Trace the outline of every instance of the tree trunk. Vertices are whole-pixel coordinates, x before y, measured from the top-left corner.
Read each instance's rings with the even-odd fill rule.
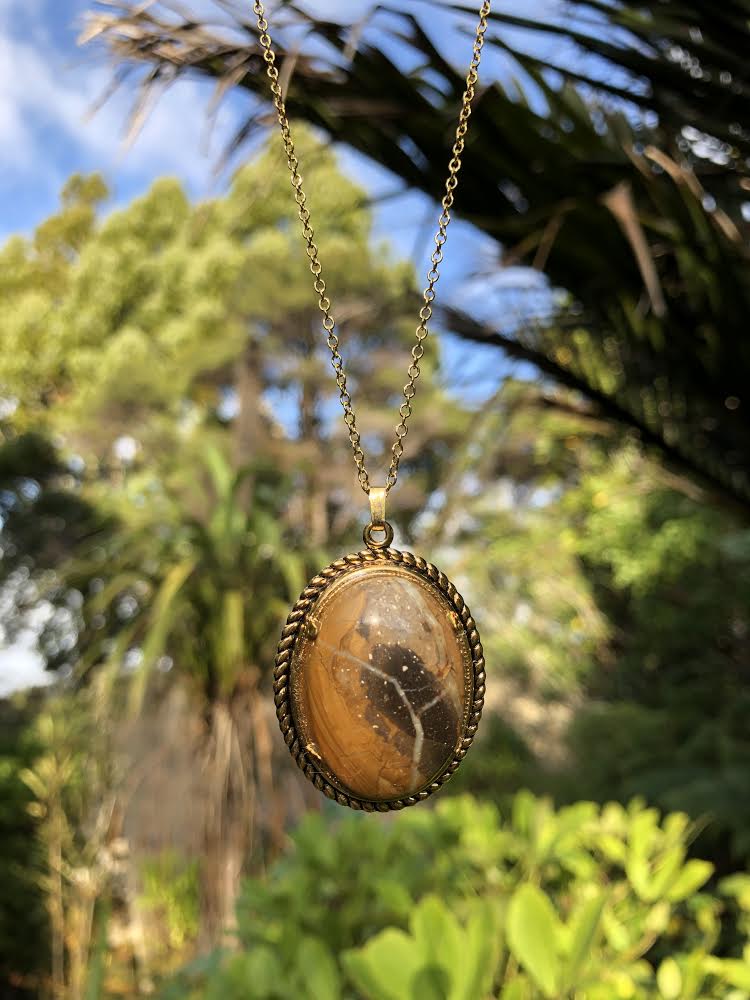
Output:
[[[251,462],[261,451],[260,443],[265,432],[265,427],[262,412],[262,401],[263,385],[261,369],[261,353],[258,341],[251,336],[248,340],[245,349],[237,360],[235,368],[235,386],[238,403],[238,412],[234,422],[234,456],[236,467],[241,468]],[[246,506],[250,503],[253,492],[252,476],[243,483],[240,495],[241,502]]]
[[[204,771],[206,805],[203,849],[200,867],[201,924],[199,939],[199,949],[206,952],[222,942],[235,926],[234,910],[248,844],[254,801],[254,779],[250,755],[246,750],[249,744],[240,731],[230,703],[217,700],[210,705]]]

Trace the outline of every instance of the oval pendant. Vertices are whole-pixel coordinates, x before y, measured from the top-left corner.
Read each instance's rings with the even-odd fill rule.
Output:
[[[279,723],[289,749],[303,772],[324,794],[343,805],[368,811],[398,809],[421,801],[442,786],[456,770],[474,739],[483,706],[485,675],[482,647],[474,620],[455,586],[434,566],[408,552],[385,548],[348,555],[331,564],[311,581],[290,614],[278,648],[274,688]]]

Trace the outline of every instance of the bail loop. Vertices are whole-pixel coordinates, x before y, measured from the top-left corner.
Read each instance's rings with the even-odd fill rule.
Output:
[[[385,508],[388,489],[384,487],[374,487],[370,486],[368,493],[370,504],[371,521],[364,529],[363,536],[365,543],[371,550],[375,551],[388,548],[393,540],[394,534],[393,529],[385,518]],[[384,533],[382,538],[373,538],[373,532]]]
[[[385,521],[380,524],[369,523],[364,529],[363,534],[363,538],[365,543],[371,551],[376,551],[388,548],[393,540],[394,534],[393,527]],[[385,536],[381,539],[377,539],[373,537],[373,532],[383,532]]]

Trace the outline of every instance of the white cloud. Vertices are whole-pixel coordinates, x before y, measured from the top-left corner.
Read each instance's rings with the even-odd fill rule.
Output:
[[[92,118],[91,110],[109,82],[109,70],[86,61],[67,68],[54,68],[47,52],[32,44],[5,37],[0,37],[0,138],[6,149],[6,166],[30,167],[32,159],[44,154],[45,133],[58,130],[81,150],[99,156],[108,164],[121,159],[125,168],[138,169],[148,165],[157,168],[176,167],[183,173],[188,161],[201,153],[200,146],[205,125],[202,109],[207,92],[196,83],[182,82],[156,104],[132,150],[123,149],[123,132],[134,94],[124,91],[112,98]]]
[[[133,87],[124,87],[92,115],[92,109],[111,81],[110,69],[93,50],[72,50],[69,37],[51,37],[42,3],[20,5],[11,0],[0,16],[0,143],[3,149],[3,175],[0,187],[12,192],[14,184],[55,194],[67,175],[75,170],[101,170],[118,186],[135,181],[141,186],[160,174],[173,173],[185,180],[196,194],[206,194],[214,185],[214,168],[223,144],[237,121],[237,111],[226,105],[222,108],[207,143],[206,107],[209,91],[204,84],[183,80],[156,101],[133,145],[126,146],[123,138],[135,94]]]

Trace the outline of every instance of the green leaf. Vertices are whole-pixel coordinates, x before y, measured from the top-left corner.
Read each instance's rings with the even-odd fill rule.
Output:
[[[728,983],[736,988],[750,992],[750,964],[740,960],[734,959],[726,959],[721,962],[721,973]]]
[[[389,879],[377,883],[374,888],[377,898],[390,913],[404,919],[408,917],[414,905],[414,900],[405,886],[401,883]]]
[[[387,928],[368,942],[362,949],[346,951],[342,957],[343,965],[357,988],[370,1000],[404,1000],[405,992],[422,964],[414,940],[402,931],[392,928]]]
[[[538,811],[538,802],[532,794],[524,789],[517,793],[513,800],[512,811],[512,823],[515,830],[526,837],[531,838],[534,821]]]
[[[252,995],[259,998],[273,997],[284,977],[284,971],[279,958],[270,947],[262,945],[254,948],[245,955],[238,955],[230,959],[229,970],[229,979],[234,980],[240,978],[248,992],[252,990]]]
[[[223,455],[217,448],[212,446],[207,448],[204,453],[203,460],[208,471],[217,496],[222,497],[228,494],[231,489],[235,474],[231,466]]]
[[[216,644],[216,663],[220,679],[221,694],[227,695],[231,692],[243,665],[245,652],[244,611],[244,597],[241,591],[231,590],[224,593],[221,605],[221,622]]]
[[[24,768],[19,771],[18,776],[23,783],[25,784],[38,800],[45,801],[47,797],[49,790],[42,778],[30,768]]]
[[[304,980],[300,996],[304,995],[309,1000],[338,1000],[341,994],[341,986],[339,972],[335,961],[331,953],[324,943],[316,938],[309,937],[303,939],[299,947],[297,961],[299,968],[303,970]]]
[[[620,837],[610,834],[602,834],[597,839],[597,846],[606,859],[621,865],[625,863],[627,852],[626,845]]]
[[[521,978],[515,978],[512,982],[508,983],[503,989],[498,1000],[529,1000],[531,995],[528,982]]]
[[[668,889],[666,896],[672,902],[678,902],[686,899],[693,895],[710,878],[714,869],[712,864],[704,860],[693,859],[686,863]]]
[[[514,956],[534,979],[546,997],[553,998],[557,996],[560,977],[560,964],[557,951],[560,934],[560,922],[547,896],[535,886],[526,884],[516,890],[508,908],[506,930],[509,946]]]
[[[631,853],[628,858],[626,864],[626,875],[635,893],[640,900],[648,901],[654,898],[651,891],[650,874],[650,868],[647,861],[642,857],[636,854]]]
[[[651,875],[648,898],[655,900],[660,898],[666,894],[668,888],[682,869],[685,856],[685,847],[680,844],[666,851],[660,858],[657,866]]]
[[[463,932],[456,918],[437,896],[426,896],[413,912],[410,922],[410,928],[425,964],[439,965],[449,971],[455,969],[461,963],[464,952]]]
[[[545,817],[540,829],[538,839],[538,849],[541,857],[550,857],[565,846],[578,843],[582,832],[597,816],[597,808],[592,802],[582,801],[561,810],[557,815],[553,813]]]
[[[569,990],[575,987],[577,978],[586,961],[589,957],[599,930],[606,898],[603,893],[584,902],[576,910],[570,920],[570,940],[569,951],[563,972],[563,981]]]
[[[657,985],[661,996],[666,1000],[679,1000],[682,989],[682,977],[679,966],[673,958],[667,957],[660,965],[657,972]]]
[[[447,969],[439,965],[432,964],[421,967],[412,980],[408,988],[408,994],[409,1000],[448,1000],[452,997],[451,986],[451,976]]]
[[[644,928],[652,934],[658,935],[664,932],[668,924],[672,911],[669,903],[663,900],[651,907],[644,922]]]
[[[628,806],[629,824],[629,841],[633,850],[643,854],[647,853],[655,840],[658,824],[658,813],[656,809],[646,807],[644,798],[635,798],[630,801]]]
[[[289,600],[296,600],[305,585],[305,565],[303,560],[295,553],[285,551],[281,549],[275,555],[276,562],[285,580]]]
[[[722,894],[732,896],[736,901],[738,906],[743,910],[750,911],[750,875],[739,873],[725,878],[719,883],[719,888]]]
[[[458,966],[459,975],[454,978],[453,991],[450,1000],[473,1000],[490,994],[495,976],[502,947],[502,940],[499,909],[485,901],[477,901],[473,907],[465,933],[461,960]]]
[[[142,648],[142,660],[141,665],[133,680],[130,695],[130,711],[137,711],[141,705],[151,667],[163,651],[171,630],[175,613],[176,599],[181,589],[194,570],[196,565],[194,559],[187,559],[172,566],[166,574],[155,599],[150,617],[150,626]]]

